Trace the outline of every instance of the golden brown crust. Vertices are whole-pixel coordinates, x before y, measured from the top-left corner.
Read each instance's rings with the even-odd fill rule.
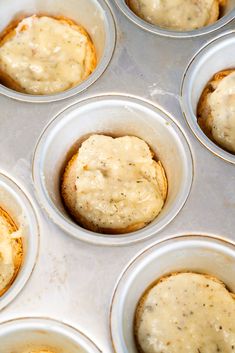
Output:
[[[225,7],[227,4],[228,0],[218,0],[220,7]]]
[[[8,290],[16,278],[21,266],[23,258],[23,246],[22,239],[20,238],[14,238],[13,240],[12,238],[13,253],[14,269],[14,273],[11,279],[11,280],[4,289],[0,290],[0,297]],[[12,219],[6,211],[4,211],[0,206],[0,217],[3,217],[6,221],[8,225],[8,228],[11,233],[16,232],[18,229],[16,225]]]
[[[168,185],[166,176],[165,171],[161,162],[162,161],[158,161],[156,166],[158,170],[157,177],[158,184],[160,188],[160,191],[162,195],[164,201],[166,200],[167,196],[168,189]]]
[[[152,288],[156,286],[157,284],[162,282],[168,279],[169,277],[177,275],[181,273],[196,274],[202,275],[206,278],[207,278],[224,286],[229,293],[233,298],[235,301],[235,293],[232,293],[226,286],[222,281],[211,275],[207,274],[198,273],[190,271],[186,271],[182,272],[174,272],[164,276],[159,279],[155,281],[149,286],[147,288],[142,295],[140,299],[137,304],[137,306],[135,312],[133,329],[134,331],[134,336],[137,348],[137,350],[141,353],[147,353],[142,350],[138,338],[138,331],[140,324],[142,314],[144,309],[143,309],[146,299],[147,296]]]
[[[98,227],[90,222],[84,217],[80,215],[76,208],[76,184],[75,186],[76,178],[76,161],[79,153],[75,153],[69,161],[66,166],[62,177],[61,188],[61,193],[64,204],[69,213],[77,223],[86,229],[91,230],[95,232],[106,234],[123,234],[139,230],[146,226],[150,222],[140,222],[130,226],[123,228],[116,229],[110,228],[104,228]],[[160,161],[157,162],[158,176],[158,182],[163,199],[165,200],[167,196],[167,180],[164,169]]]
[[[225,7],[227,4],[227,0],[215,0],[212,7],[211,14],[211,15],[206,25],[207,25],[211,24],[215,22],[220,18],[223,16],[223,12]]]
[[[197,117],[198,123],[200,127],[203,131],[214,143],[218,144],[214,139],[212,133],[212,128],[213,118],[211,112],[211,110],[208,104],[208,99],[209,95],[215,91],[220,81],[231,73],[235,71],[235,69],[226,69],[228,70],[223,70],[215,74],[212,78],[207,84],[202,93],[199,100],[197,108]]]
[[[85,60],[85,69],[84,74],[82,80],[83,81],[94,71],[97,65],[97,61],[96,52],[94,45],[89,35],[85,29],[81,26],[76,23],[72,20],[66,17],[62,16],[53,16],[46,14],[37,14],[36,17],[44,17],[44,16],[52,18],[69,25],[82,34],[87,38],[88,48],[87,54]],[[4,30],[0,35],[0,47],[9,40],[15,36],[16,32],[16,28],[21,21],[25,18],[30,17],[30,16],[21,16],[11,22]],[[22,87],[5,72],[0,69],[0,83],[9,88],[22,93],[27,93],[25,89]],[[26,25],[21,28],[21,32],[22,31],[28,30]]]
[[[13,79],[5,72],[0,69],[0,84],[4,85],[6,87],[11,89],[22,93],[26,93],[25,89],[24,89]]]
[[[211,24],[217,21],[219,17],[220,13],[220,8],[219,1],[215,0],[213,3],[211,10],[210,16],[206,24],[204,25],[206,26]]]

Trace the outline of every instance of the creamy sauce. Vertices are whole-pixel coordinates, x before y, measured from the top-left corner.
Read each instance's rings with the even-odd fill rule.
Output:
[[[185,273],[169,276],[149,290],[140,309],[141,317],[137,331],[138,341],[144,353],[212,353],[216,352],[227,353],[235,352],[235,299],[226,289],[223,284],[199,274]]]
[[[91,62],[92,59],[87,36],[80,32],[78,27],[46,16],[41,17],[31,16],[21,21],[16,28],[16,34],[3,44],[0,48],[0,69],[11,77],[16,82],[21,86],[24,91],[28,93],[41,95],[50,94],[66,90],[76,85],[85,79],[89,74],[87,66],[92,64],[85,61],[90,57]]]
[[[232,152],[235,153],[235,72],[232,72],[221,80],[218,85],[214,92],[210,94],[208,98],[208,102],[211,112],[213,120],[212,125],[212,134],[216,142],[223,147]]]
[[[21,353],[55,353],[55,351],[48,350],[42,349],[44,350],[39,349],[41,350],[28,350]]]
[[[151,152],[147,144],[142,140],[136,137],[127,136],[118,138],[100,135],[93,135],[83,143],[79,150],[77,161],[77,175],[76,184],[77,192],[76,207],[79,213],[83,216],[90,222],[101,228],[111,228],[118,229],[127,227],[140,222],[149,222],[156,217],[162,208],[164,203],[164,198],[160,190],[157,177],[159,177],[157,168],[158,164],[153,160]]]
[[[14,264],[13,255],[12,236],[12,232],[9,228],[7,221],[4,217],[0,215],[0,292],[9,284],[14,274]]]
[[[215,2],[215,0],[129,0],[130,6],[134,12],[142,18],[151,23],[156,25],[174,30],[177,30],[181,31],[186,30],[191,30],[203,27],[209,23]]]

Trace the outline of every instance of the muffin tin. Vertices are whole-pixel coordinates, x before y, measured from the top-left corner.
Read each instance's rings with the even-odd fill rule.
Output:
[[[178,31],[170,30],[157,26],[151,24],[142,19],[138,16],[131,10],[127,4],[128,0],[115,0],[117,5],[124,14],[132,21],[142,28],[150,32],[160,35],[169,37],[182,38],[192,37],[207,34],[221,28],[228,23],[234,18],[235,12],[234,8],[235,2],[234,0],[228,0],[226,5],[224,8],[218,21],[208,26],[191,31]]]
[[[124,1],[73,0],[67,1],[11,1],[0,5],[1,29],[7,24],[13,15],[26,10],[30,13],[36,8],[66,15],[82,13],[80,19],[94,25],[94,17],[106,40],[100,44],[100,65],[85,83],[59,95],[43,97],[25,95],[0,87],[0,148],[1,152],[0,171],[14,182],[11,188],[25,190],[16,198],[25,209],[32,205],[30,223],[34,222],[34,233],[37,240],[37,221],[40,229],[40,248],[34,271],[21,293],[6,307],[0,311],[0,338],[10,321],[11,332],[27,326],[22,317],[42,318],[40,324],[43,328],[54,327],[43,319],[49,317],[73,327],[89,337],[102,352],[113,352],[112,339],[117,352],[135,352],[130,336],[134,301],[123,284],[123,269],[128,266],[126,274],[133,265],[127,265],[138,253],[142,253],[133,263],[137,263],[143,257],[146,264],[154,253],[156,264],[161,251],[167,249],[171,252],[165,256],[158,271],[148,272],[136,282],[140,293],[153,278],[173,269],[177,259],[177,269],[188,267],[211,272],[234,290],[233,275],[235,244],[235,195],[234,191],[235,179],[234,164],[226,162],[234,156],[222,156],[224,150],[214,150],[200,131],[195,131],[195,103],[199,93],[197,92],[218,69],[219,65],[233,65],[232,51],[234,38],[234,10],[232,10],[214,25],[191,33],[163,33],[157,28],[142,28],[147,25],[141,21],[141,26],[123,14],[119,7],[125,7]],[[170,184],[168,199],[165,209],[153,223],[137,233],[116,237],[100,236],[75,226],[65,213],[58,196],[58,182],[63,164],[66,160],[66,153],[82,135],[95,131],[121,134],[133,133],[147,140],[163,161]],[[121,312],[127,298],[132,303],[124,318]],[[3,296],[0,300],[1,307],[6,305]],[[122,338],[122,334],[126,335],[124,348]],[[113,292],[120,276],[120,281],[114,294]],[[234,2],[230,1],[228,6],[234,7]],[[36,246],[32,252],[36,258]],[[85,352],[97,351],[86,348]],[[90,11],[98,6],[99,11]],[[205,251],[208,256],[199,255]],[[116,307],[119,300],[122,307]],[[130,276],[138,274],[134,270]]]
[[[111,307],[111,314],[110,318],[112,339],[115,352],[119,353],[136,353],[137,351],[133,336],[133,319],[139,299],[143,293],[155,280],[171,273],[182,272],[188,271],[205,274],[210,274],[215,276],[225,283],[231,292],[235,292],[235,254],[234,247],[228,242],[211,237],[190,235],[186,237],[174,237],[150,247],[137,256],[127,267],[123,273],[116,287]]]
[[[9,214],[18,228],[22,231],[23,249],[24,248],[22,265],[16,278],[11,286],[0,299],[0,310],[9,304],[19,293],[21,291],[28,280],[34,268],[38,256],[39,240],[39,226],[35,209],[28,197],[15,181],[10,179],[7,175],[0,173],[0,192],[1,208]]]
[[[234,68],[234,63],[232,57],[235,47],[235,38],[234,33],[226,33],[219,36],[203,47],[192,60],[187,69],[184,75],[184,78],[182,86],[182,107],[188,123],[196,137],[209,149],[214,153],[231,163],[235,164],[235,155],[224,150],[211,141],[202,131],[197,123],[196,114],[197,103],[204,88],[215,73],[225,69]],[[213,59],[213,67],[211,64]]]
[[[43,318],[21,318],[23,319],[11,320],[1,325],[0,337],[1,341],[1,348],[7,353],[13,352],[27,351],[31,349],[54,349],[61,353],[65,352],[78,353],[78,345],[80,348],[79,353],[100,353],[100,351],[92,341],[78,331],[69,326],[54,320]],[[30,340],[26,343],[25,337],[30,336]],[[43,340],[43,346],[41,343]]]
[[[191,153],[183,133],[174,121],[159,109],[146,102],[139,99],[118,95],[114,95],[88,99],[71,106],[56,117],[47,127],[42,134],[36,147],[33,162],[33,179],[38,196],[41,203],[56,224],[77,238],[82,240],[99,244],[118,245],[130,243],[147,238],[155,234],[168,224],[181,209],[187,198],[191,187],[193,171]],[[147,142],[159,160],[163,163],[167,176],[169,185],[167,198],[163,209],[155,220],[143,229],[128,234],[112,235],[106,235],[88,231],[74,223],[69,216],[62,203],[60,195],[60,188],[61,174],[70,156],[71,148],[74,149],[84,137],[94,133],[101,133],[113,136],[122,136],[129,135],[136,136]]]
[[[89,34],[96,49],[97,61],[97,66],[95,71],[83,82],[79,85],[64,92],[47,96],[40,96],[20,93],[3,86],[0,89],[0,93],[18,100],[33,102],[49,102],[64,99],[70,97],[79,93],[86,89],[99,78],[106,68],[112,56],[115,44],[115,27],[113,18],[109,8],[103,0],[79,0],[79,3],[75,0],[67,0],[66,3],[62,0],[54,0],[49,2],[46,0],[22,0],[24,1],[17,2],[11,1],[6,4],[0,4],[0,32],[12,21],[23,16],[29,16],[33,14],[49,14],[52,16],[62,15],[71,19],[82,26]],[[85,15],[89,12],[89,16]]]

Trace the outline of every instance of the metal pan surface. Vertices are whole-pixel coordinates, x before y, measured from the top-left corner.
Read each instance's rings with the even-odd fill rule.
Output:
[[[182,102],[187,98],[181,95],[181,86],[185,71],[194,56],[213,41],[219,35],[221,41],[224,33],[233,32],[235,24],[233,16],[228,18],[229,23],[218,22],[216,32],[205,28],[205,32],[200,35],[187,34],[185,38],[159,35],[158,30],[147,31],[129,19],[119,8],[121,1],[108,0],[98,2],[105,11],[103,15],[114,19],[105,23],[106,28],[111,28],[107,35],[112,36],[112,43],[109,47],[105,65],[95,81],[84,90],[76,88],[72,95],[65,92],[59,97],[32,97],[22,97],[13,91],[7,93],[5,86],[0,88],[0,170],[24,190],[36,208],[40,232],[40,243],[39,254],[34,271],[19,295],[4,309],[0,311],[0,323],[23,317],[48,317],[65,322],[89,337],[102,352],[113,353],[112,341],[109,330],[109,314],[112,296],[116,284],[123,270],[136,254],[156,243],[179,236],[187,236],[194,235],[218,238],[235,243],[235,195],[234,191],[235,179],[234,165],[213,153],[197,139],[188,124],[191,115],[184,116]],[[115,246],[83,242],[83,229],[76,238],[69,236],[68,231],[55,224],[51,213],[48,217],[47,205],[42,202],[37,192],[38,186],[33,177],[33,170],[41,171],[45,154],[34,156],[38,141],[61,116],[77,107],[82,106],[85,101],[99,101],[98,107],[102,107],[102,101],[114,96],[124,98],[122,112],[126,103],[132,100],[142,102],[163,117],[168,117],[179,132],[175,134],[177,143],[175,147],[182,146],[183,154],[189,157],[184,159],[185,171],[183,185],[192,185],[184,195],[189,194],[186,201],[170,221],[148,237],[143,236],[141,241]],[[6,2],[2,0],[0,4],[3,28],[10,21],[9,10],[12,14],[20,2],[13,0]],[[66,139],[62,134],[56,149],[65,145]],[[213,56],[209,62],[212,69],[216,64]],[[48,168],[47,178],[51,175],[53,183],[53,170]],[[177,181],[177,176],[172,171],[171,182]],[[108,121],[111,109],[102,117]],[[54,6],[53,11],[60,12],[60,6]],[[24,4],[41,3],[27,0]],[[37,180],[43,181],[43,175],[38,175]],[[116,44],[114,52],[114,35],[116,31]],[[89,0],[94,5],[99,1]],[[175,171],[179,170],[179,165],[175,165]],[[144,107],[143,120],[147,111]],[[88,121],[84,119],[84,129]],[[40,147],[46,151],[45,144]],[[174,171],[173,161],[170,169]],[[176,152],[172,149],[171,157]]]

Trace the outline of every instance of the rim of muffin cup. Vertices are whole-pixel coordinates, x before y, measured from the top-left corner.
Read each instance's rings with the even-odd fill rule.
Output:
[[[40,11],[35,11],[30,9],[19,2],[15,8],[11,7],[10,10],[10,19],[0,31],[4,30],[11,20],[20,13],[25,13],[26,17],[33,14],[41,13],[50,16],[64,16],[75,21],[79,25],[81,24],[90,36],[96,49],[97,59],[97,65],[93,72],[83,81],[77,85],[65,91],[48,95],[35,95],[19,92],[0,84],[0,93],[8,97],[18,100],[27,102],[40,103],[52,102],[62,100],[73,96],[80,93],[85,90],[95,82],[104,72],[109,64],[113,54],[116,42],[116,28],[113,15],[109,6],[105,0],[86,0],[94,9],[85,15],[90,17],[93,16],[93,20],[99,21],[93,25],[88,21],[90,25],[84,26],[80,22],[73,10],[74,1],[68,0],[65,2],[61,0],[61,8],[65,7],[65,11],[57,11],[58,6],[58,1],[55,1],[55,7],[52,6],[53,1],[47,2],[43,2],[43,6],[39,5]],[[31,0],[32,8],[37,7],[37,3],[41,3],[36,0]],[[78,9],[81,9],[81,4],[86,5],[86,2],[78,0],[77,5]],[[4,11],[2,11],[2,16],[6,17],[6,5],[3,3]],[[82,20],[84,16],[80,15]],[[100,29],[96,30],[99,25]]]
[[[150,23],[144,20],[137,15],[130,9],[125,0],[115,0],[118,7],[127,18],[141,28],[149,32],[162,36],[176,38],[187,38],[205,35],[215,31],[221,28],[227,24],[234,19],[235,15],[235,8],[230,9],[224,14],[214,23],[201,28],[189,31],[176,31],[164,28]]]
[[[192,235],[177,235],[156,243],[138,253],[130,262],[126,267],[120,276],[114,290],[110,307],[110,313],[109,324],[111,339],[115,353],[138,353],[138,351],[134,336],[134,316],[137,305],[144,292],[157,280],[172,273],[183,272],[192,272],[211,275],[222,281],[234,294],[235,292],[235,243],[221,237],[214,235]]]
[[[181,105],[186,120],[189,126],[196,137],[203,145],[215,155],[228,162],[235,164],[235,154],[229,152],[224,149],[211,140],[202,130],[197,121],[197,116],[196,112],[198,103],[202,92],[213,75],[222,70],[233,68],[235,69],[235,60],[232,58],[235,50],[235,31],[229,31],[222,34],[213,39],[199,50],[190,61],[184,73],[181,88]]]
[[[22,229],[23,251],[23,257],[20,269],[16,277],[11,285],[7,290],[0,298],[0,310],[4,308],[12,302],[21,291],[22,291],[30,277],[36,264],[39,248],[39,226],[37,216],[37,214],[33,205],[28,197],[18,184],[7,175],[0,172],[0,188],[1,202],[0,207],[7,212],[19,229]]]
[[[9,352],[21,349],[23,351],[26,349],[50,349],[55,351],[55,353],[68,350],[67,351],[73,353],[80,351],[83,353],[101,353],[101,352],[94,342],[78,329],[73,327],[66,323],[53,319],[45,317],[21,317],[0,323],[0,338],[2,346]]]
[[[53,221],[57,225],[69,234],[80,240],[101,245],[123,245],[140,241],[156,234],[166,226],[178,213],[185,203],[190,192],[193,178],[193,163],[191,151],[184,133],[173,118],[157,107],[147,101],[134,97],[119,95],[101,95],[82,100],[61,112],[46,126],[37,143],[34,153],[32,169],[33,178],[36,194],[42,207]],[[109,135],[117,137],[129,135],[136,136],[146,141],[162,163],[168,180],[168,195],[162,210],[158,216],[144,228],[133,232],[122,234],[102,234],[85,229],[74,222],[64,208],[60,192],[61,178],[64,168],[68,161],[68,152],[79,140],[94,133]]]

